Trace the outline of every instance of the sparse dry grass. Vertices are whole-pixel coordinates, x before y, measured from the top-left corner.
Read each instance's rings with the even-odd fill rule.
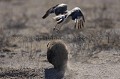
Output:
[[[0,73],[0,78],[7,78],[6,76],[13,78],[15,75],[15,78],[21,78],[22,75],[25,78],[31,77],[30,74],[31,76],[32,69],[39,69],[43,67],[46,71],[48,67],[53,67],[47,62],[46,57],[46,46],[49,41],[54,40],[63,40],[69,48],[70,54],[70,61],[75,61],[71,64],[73,64],[78,61],[84,63],[82,64],[87,63],[89,66],[89,63],[94,62],[92,61],[102,64],[98,61],[107,61],[105,62],[108,63],[111,61],[115,63],[119,63],[120,59],[119,58],[120,52],[119,54],[120,48],[120,31],[119,22],[120,22],[119,18],[120,11],[119,9],[120,5],[119,0],[113,0],[115,1],[109,0],[106,1],[102,0],[73,0],[75,1],[69,0],[65,1],[61,0],[57,0],[53,2],[47,1],[35,0],[31,0],[27,1],[23,0],[19,1],[20,0],[0,0],[0,65],[1,69]],[[71,21],[71,22],[63,26],[60,32],[60,33],[53,32],[52,30],[54,26],[56,23],[50,18],[54,16],[54,14],[48,17],[44,21],[41,17],[43,16],[47,9],[54,5],[58,4],[56,3],[64,3],[68,4],[69,10],[77,6],[81,8],[85,15],[86,21],[85,26],[86,27],[80,30],[73,29],[74,24],[75,23]],[[114,59],[113,60],[107,57],[103,57],[103,59],[98,55],[100,55],[105,56],[110,55],[111,58],[116,58]],[[32,78],[36,79],[41,78],[39,77],[41,76],[33,78],[34,74],[33,74]],[[26,68],[30,68],[30,69],[23,71],[21,69],[25,70],[23,69]],[[105,52],[103,51],[108,51],[111,53],[110,54]],[[16,72],[17,73],[9,72],[15,70]],[[109,51],[115,50],[112,52]],[[104,60],[104,58],[108,59]],[[49,70],[47,71],[51,71],[51,69]],[[35,74],[37,73],[39,72],[35,72]],[[42,71],[37,70],[40,72]],[[43,70],[42,75],[44,72]],[[10,67],[11,70],[9,70]],[[21,73],[23,74],[18,74]]]

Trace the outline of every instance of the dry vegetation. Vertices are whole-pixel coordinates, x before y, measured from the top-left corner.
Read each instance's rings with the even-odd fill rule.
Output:
[[[120,67],[120,26],[119,28],[120,22],[120,1],[118,0],[57,0],[53,2],[48,1],[36,0],[0,0],[0,79],[53,79],[57,79],[57,75],[58,77],[60,73],[55,70],[54,70],[52,65],[48,63],[46,56],[47,48],[47,43],[52,40],[59,40],[57,39],[64,41],[68,47],[70,52],[69,56],[69,60],[71,68],[71,70],[66,73],[64,78],[67,79],[119,79]],[[53,32],[52,30],[56,23],[52,20],[51,19],[54,15],[54,14],[48,17],[44,20],[41,17],[43,16],[47,9],[54,5],[58,4],[59,3],[64,3],[68,4],[68,8],[69,10],[77,6],[81,8],[85,15],[85,19],[86,21],[85,26],[86,27],[80,30],[73,29],[74,24],[75,23],[71,21],[70,23],[64,25],[59,33]],[[97,74],[98,76],[95,75]]]

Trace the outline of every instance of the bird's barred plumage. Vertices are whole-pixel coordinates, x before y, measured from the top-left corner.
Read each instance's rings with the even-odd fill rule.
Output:
[[[75,25],[74,28],[79,29],[83,27],[84,27],[84,23],[85,21],[84,16],[80,8],[78,7],[76,7],[74,8],[66,13],[66,14],[59,15],[52,18],[55,19],[57,21],[57,25],[55,26],[55,30],[58,26],[58,31],[60,29],[62,25],[70,21],[70,19],[74,20],[75,21]]]
[[[84,27],[85,20],[84,17],[83,13],[79,7],[76,7],[69,11],[67,9],[67,4],[65,4],[61,3],[63,4],[58,4],[52,7],[48,10],[47,11],[43,17],[42,18],[44,19],[50,15],[50,14],[55,13],[55,15],[58,15],[52,18],[57,22],[57,23],[55,27],[53,28],[56,29],[58,28],[59,31],[61,27],[64,23],[65,24],[71,20],[74,20],[75,21],[75,25],[74,28],[79,29],[83,27]]]

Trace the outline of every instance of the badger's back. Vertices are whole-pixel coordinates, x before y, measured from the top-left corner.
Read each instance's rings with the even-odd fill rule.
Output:
[[[54,64],[54,68],[59,69],[64,68],[62,67],[66,66],[68,58],[68,51],[64,43],[60,42],[51,42],[49,46],[48,47],[47,56],[48,62],[52,64],[53,66]]]

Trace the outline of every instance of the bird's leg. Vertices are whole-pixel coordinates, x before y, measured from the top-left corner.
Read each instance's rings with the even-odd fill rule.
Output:
[[[53,31],[55,31],[57,26],[59,25],[57,23],[53,29]]]
[[[58,34],[60,31],[61,25],[57,24],[56,25],[53,29],[54,32],[55,30]]]
[[[59,25],[58,30],[60,30],[62,26],[62,25],[63,24]]]
[[[59,25],[57,30],[60,32],[61,27],[63,26],[64,22],[60,24]]]

